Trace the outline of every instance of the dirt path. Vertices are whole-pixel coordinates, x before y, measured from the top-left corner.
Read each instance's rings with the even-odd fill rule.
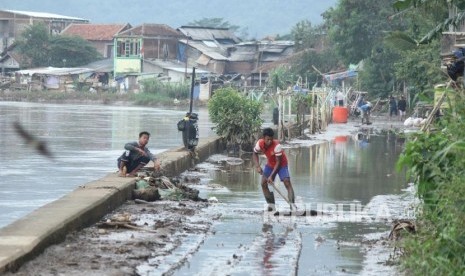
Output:
[[[143,274],[143,270],[155,270],[168,273],[173,271],[185,261],[187,256],[171,256],[173,251],[183,244],[183,239],[190,235],[194,235],[199,238],[199,245],[211,228],[212,222],[218,219],[218,215],[207,215],[202,210],[209,205],[205,202],[183,201],[162,201],[145,204],[137,204],[133,201],[129,201],[118,209],[104,217],[101,222],[77,232],[69,234],[64,242],[50,247],[41,255],[24,265],[14,274],[10,273],[5,275],[130,275]],[[118,224],[127,226],[114,227],[107,224]],[[164,260],[168,255],[172,261]]]

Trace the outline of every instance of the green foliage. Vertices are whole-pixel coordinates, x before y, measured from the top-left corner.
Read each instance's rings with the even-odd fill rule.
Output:
[[[357,64],[363,60],[363,68],[359,73],[359,83],[357,88],[369,92],[371,96],[385,96],[393,90],[396,86],[396,81],[394,73],[393,65],[399,58],[397,51],[389,48],[384,42],[384,38],[387,33],[396,30],[402,31],[406,28],[404,22],[399,20],[389,20],[394,12],[391,1],[383,1],[361,0],[357,1],[349,0],[341,0],[335,8],[331,9],[324,13],[325,23],[328,29],[328,35],[336,56],[343,61],[346,66],[349,64]]]
[[[395,77],[393,68],[394,64],[394,61],[398,60],[398,53],[383,44],[381,44],[374,48],[372,54],[364,61],[363,68],[359,73],[359,78],[361,90],[369,92],[371,96],[382,97],[387,97],[396,85]]]
[[[369,56],[373,50],[382,40],[386,32],[400,28],[400,24],[396,22],[389,22],[388,17],[394,12],[390,1],[384,1],[362,0],[355,1],[351,0],[341,0],[335,8],[331,8],[323,14],[327,25],[329,28],[328,33],[329,37],[333,44],[336,54],[343,60],[344,64],[355,64]]]
[[[68,67],[75,67],[87,64],[94,61],[102,58],[95,48],[86,40],[80,37],[74,36],[52,36],[50,39],[50,66],[61,67],[63,66]]]
[[[142,89],[142,92],[134,95],[136,104],[148,105],[152,105],[167,104],[172,103],[174,99],[182,100],[184,99],[188,99],[190,95],[189,85],[186,83],[170,83],[162,82],[156,79],[147,79],[142,81],[141,85]]]
[[[79,37],[53,36],[50,35],[46,26],[42,23],[38,23],[27,27],[27,29],[22,33],[18,43],[19,51],[27,59],[23,61],[26,67],[43,67],[47,66],[64,67],[71,67],[80,66],[102,58],[95,48],[87,41]]]
[[[439,54],[441,45],[439,39],[430,40],[428,44],[421,44],[420,41],[422,37],[434,27],[436,23],[442,21],[447,15],[447,8],[443,6],[439,6],[433,10],[425,8],[405,11],[396,17],[395,20],[401,20],[405,22],[407,26],[403,32],[398,31],[389,33],[385,39],[385,43],[392,49],[396,50],[400,56],[394,64],[394,72],[397,80],[405,82],[408,86],[411,94],[415,95],[431,89],[434,85],[443,81],[446,79],[446,75],[441,72],[440,65],[441,63]]]
[[[269,72],[269,76],[267,81],[268,83],[267,85],[271,87],[276,92],[278,88],[282,90],[286,89],[292,82],[293,81],[292,74],[291,72],[282,66],[279,66]]]
[[[39,23],[28,27],[21,35],[17,42],[19,51],[28,60],[23,60],[22,62],[28,65],[27,67],[49,66],[50,44],[50,38],[47,27],[43,23]]]
[[[324,36],[324,31],[323,26],[319,26],[313,27],[310,21],[304,20],[297,23],[292,29],[291,34],[295,43],[295,50],[298,51],[311,48],[316,48],[323,38]]]
[[[441,62],[438,54],[440,50],[440,44],[439,40],[434,40],[428,45],[421,45],[411,50],[399,52],[401,57],[394,65],[395,74],[397,79],[405,81],[414,89],[410,92],[417,94],[426,90],[431,89],[434,85],[443,81],[446,79],[446,75],[442,73],[440,66]]]
[[[334,53],[332,48],[329,47],[321,51],[308,50],[302,53],[302,55],[292,64],[291,71],[293,75],[301,76],[302,78],[306,79],[311,87],[315,83],[323,81],[320,73],[314,70],[313,67],[317,68],[321,72],[325,73],[330,71],[340,66],[338,57]]]
[[[418,44],[427,44],[433,40],[438,38],[442,32],[447,30],[450,26],[458,27],[464,23],[465,19],[465,0],[398,0],[392,6],[398,10],[403,11],[415,8],[414,10],[416,11],[420,10],[420,8],[428,12],[433,13],[442,12],[442,18],[441,22],[435,22],[437,23],[434,27],[430,29],[428,33],[421,38],[418,42]],[[451,16],[447,15],[447,7],[454,7],[458,9],[455,15]]]
[[[253,143],[256,138],[255,135],[259,134],[263,121],[260,116],[263,109],[262,103],[248,99],[240,94],[239,91],[232,88],[221,88],[216,90],[214,96],[208,101],[208,109],[211,121],[215,124],[215,130],[218,135],[225,137],[229,145],[249,145]]]
[[[156,79],[147,79],[142,81],[143,93],[164,95],[165,96],[172,99],[177,98],[178,100],[185,99],[189,98],[190,94],[190,86],[187,82],[185,83],[178,83],[162,82]]]
[[[465,126],[465,90],[453,91],[454,100],[451,109],[444,110],[445,114],[435,126],[438,130],[430,133],[421,133],[414,135],[408,143],[398,162],[398,169],[407,166],[409,175],[415,180],[418,195],[423,201],[423,207],[417,217],[418,233],[406,238],[402,245],[405,253],[401,260],[408,273],[416,275],[461,275],[465,268],[465,234],[463,230],[465,226],[465,173],[462,169],[465,165],[465,140],[463,136],[463,130]]]

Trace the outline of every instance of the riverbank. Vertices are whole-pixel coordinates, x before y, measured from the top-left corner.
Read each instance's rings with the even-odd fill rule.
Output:
[[[191,202],[163,201],[152,204],[136,204],[133,200],[128,202],[105,217],[100,221],[106,221],[116,217],[126,217],[141,229],[102,229],[96,224],[79,232],[75,232],[67,236],[65,242],[47,248],[43,254],[21,267],[16,275],[51,274],[82,275],[83,273],[92,275],[113,274],[143,274],[148,271],[153,271],[170,273],[188,259],[198,248],[207,236],[213,235],[212,224],[221,217],[221,213],[208,211],[208,204]],[[341,135],[355,135],[361,131],[361,127],[355,120],[346,124],[330,125],[325,133],[313,135],[306,138],[317,144],[325,140],[329,141]],[[363,127],[368,127],[373,130],[399,130],[402,126],[400,122],[387,120],[375,117],[372,125]],[[383,248],[387,243],[385,235],[372,240],[365,241],[366,248]],[[224,264],[234,270],[234,263],[238,261],[239,255],[231,255],[229,264]],[[200,181],[199,177],[193,177],[188,180],[192,182]],[[218,169],[233,169],[225,165]],[[145,228],[151,231],[140,230]]]
[[[122,106],[139,106],[162,107],[177,107],[186,109],[189,105],[189,101],[187,98],[175,100],[169,96],[140,93],[136,94],[134,93],[96,92],[77,92],[45,91],[0,90],[0,101],[25,102],[43,103],[64,104],[94,104]],[[203,105],[200,101],[197,105]]]
[[[117,173],[112,173],[103,178],[81,186],[65,196],[36,210],[28,215],[0,229],[0,272],[13,271],[51,245],[62,241],[66,235],[94,223],[104,215],[116,208],[132,197],[132,192],[135,188],[134,179],[117,177]],[[191,167],[194,158],[182,147],[163,152],[157,156],[163,161],[162,170],[168,174],[177,175]],[[221,138],[216,137],[202,139],[197,147],[198,158],[203,161],[212,154],[223,151],[224,147]]]

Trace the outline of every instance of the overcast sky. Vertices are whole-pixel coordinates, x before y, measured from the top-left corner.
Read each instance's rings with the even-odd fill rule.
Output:
[[[282,35],[287,34],[296,23],[302,20],[308,20],[314,24],[318,24],[322,22],[321,14],[332,6],[336,5],[337,0],[247,0],[172,0],[168,1],[152,0],[52,0],[0,0],[0,9],[18,10],[55,13],[62,15],[78,17],[90,20],[93,23],[129,23],[134,26],[144,23],[156,23],[167,24],[175,29],[190,22],[204,18],[212,18],[217,17],[222,18],[231,24],[243,27],[248,27],[249,38],[260,38],[265,36],[278,34]]]

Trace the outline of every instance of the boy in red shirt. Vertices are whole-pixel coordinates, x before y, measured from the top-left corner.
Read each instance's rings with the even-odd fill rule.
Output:
[[[254,147],[253,158],[257,172],[262,175],[262,179],[261,184],[264,196],[268,205],[268,211],[273,211],[275,202],[274,194],[269,190],[268,185],[269,183],[273,183],[277,173],[284,184],[288,192],[288,198],[290,203],[295,203],[294,195],[294,191],[290,180],[290,176],[288,168],[288,163],[287,158],[278,140],[274,140],[274,131],[270,128],[265,128],[263,131],[263,138],[259,139]],[[263,170],[260,166],[258,154],[264,154],[267,158],[267,163]]]

